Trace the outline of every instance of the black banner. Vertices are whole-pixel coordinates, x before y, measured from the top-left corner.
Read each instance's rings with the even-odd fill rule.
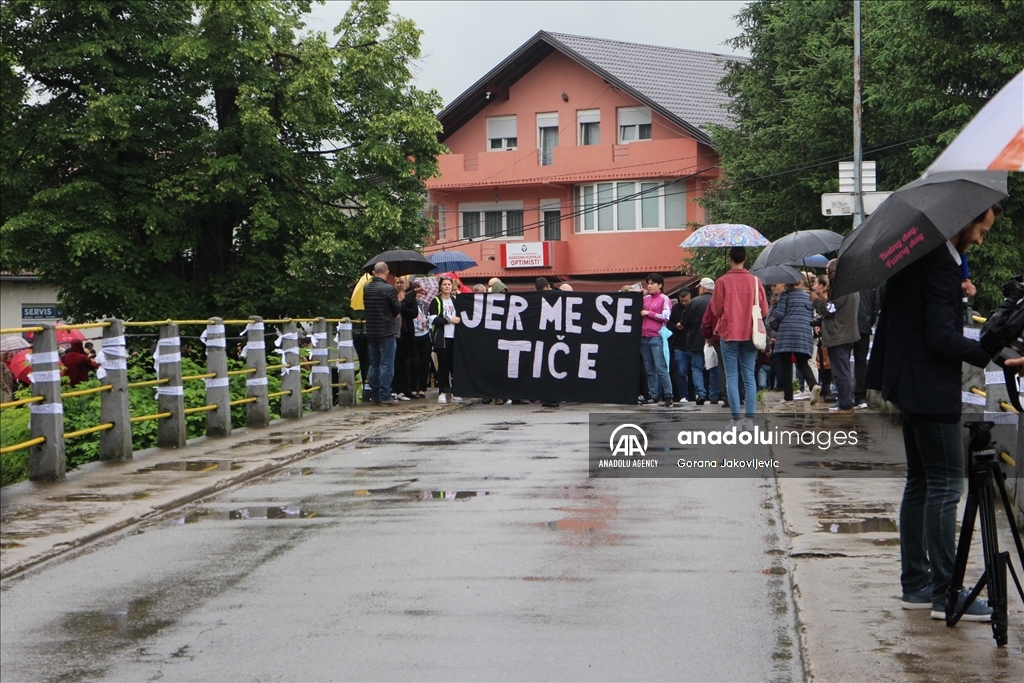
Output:
[[[540,292],[475,294],[458,296],[454,303],[462,322],[457,326],[453,378],[455,394],[468,397],[626,404],[635,404],[639,389],[639,375],[642,296],[637,293],[607,294],[546,291]]]

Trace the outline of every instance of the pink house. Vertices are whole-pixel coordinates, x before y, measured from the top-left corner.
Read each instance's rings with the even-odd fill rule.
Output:
[[[440,158],[440,176],[429,181],[428,213],[436,220],[434,242],[425,252],[454,248],[471,256],[480,265],[461,274],[469,280],[499,277],[507,283],[531,283],[539,276],[570,282],[580,289],[610,289],[642,279],[649,271],[678,276],[685,253],[677,246],[706,218],[697,201],[718,173],[719,158],[710,145],[707,124],[729,125],[725,96],[715,88],[733,57],[689,50],[610,41],[541,31],[438,114],[444,129],[441,139],[452,152]]]

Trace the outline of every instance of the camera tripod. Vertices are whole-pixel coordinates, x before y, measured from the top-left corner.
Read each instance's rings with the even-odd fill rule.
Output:
[[[996,458],[996,451],[992,443],[990,430],[995,424],[989,421],[969,421],[964,424],[969,431],[969,448],[970,466],[968,474],[968,494],[946,606],[946,625],[953,628],[987,585],[989,605],[993,608],[992,623],[993,636],[1000,647],[1007,645],[1007,569],[1012,576],[1019,594],[1024,602],[1024,590],[1010,560],[1010,552],[1000,552],[996,527],[995,488],[999,491],[1022,567],[1024,569],[1024,549],[1004,483],[1005,477]],[[976,518],[979,510],[984,564],[985,569],[978,582],[957,609],[959,596],[962,591]]]

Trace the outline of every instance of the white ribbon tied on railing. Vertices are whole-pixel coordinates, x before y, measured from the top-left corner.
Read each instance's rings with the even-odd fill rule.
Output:
[[[265,342],[261,341],[256,342],[250,342],[245,345],[239,353],[240,358],[247,358],[248,351],[251,349],[265,349]]]
[[[58,363],[60,360],[57,350],[51,352],[44,352],[28,354],[26,356],[27,361],[32,365],[37,365]]]
[[[314,346],[316,346],[318,341],[322,340],[326,342],[327,336],[327,332],[315,332],[310,335],[310,339],[312,340]]]
[[[292,373],[301,372],[301,367],[297,364],[292,365],[286,365],[283,367],[281,372],[282,376]]]
[[[246,379],[246,387],[259,386],[267,386],[268,382],[268,378],[264,377],[260,378]]]
[[[228,387],[230,378],[228,377],[222,377],[218,378],[205,378],[205,385],[207,389],[211,388],[215,388]]]
[[[338,348],[353,347],[355,343],[350,339],[344,340],[337,341]]]
[[[330,375],[331,369],[325,366],[313,366],[311,369],[309,378],[312,383],[313,379],[313,376],[319,374],[325,374]]]
[[[53,383],[60,382],[61,375],[59,370],[50,370],[48,371],[40,371],[30,372],[28,376],[30,383],[34,384],[41,383]]]
[[[34,403],[29,405],[29,410],[31,414],[63,414],[63,407],[62,403],[41,403],[43,404]]]
[[[347,370],[354,370],[356,365],[352,362],[339,362],[334,365],[335,369],[340,371]]]
[[[101,341],[99,350],[96,357],[96,361],[99,367],[96,372],[97,378],[103,380],[106,376],[108,371],[117,370],[127,370],[126,362],[127,354],[125,337],[122,335],[117,337],[103,338]]]
[[[274,343],[275,347],[280,348],[283,340],[298,340],[298,332],[290,332],[288,333],[278,333],[277,338]]]
[[[287,354],[292,354],[299,355],[299,347],[292,347],[285,349],[275,349],[273,353],[280,354],[282,357],[282,362],[284,362],[284,356]]]
[[[310,350],[310,357],[324,357],[328,356],[329,349],[325,348],[314,348]]]
[[[158,338],[154,352],[153,358],[154,362],[154,368],[158,370],[161,363],[180,362],[181,357],[180,353],[166,354],[161,354],[161,347],[176,347],[180,345],[180,337]]]
[[[226,339],[223,337],[219,337],[212,339],[207,338],[209,334],[218,334],[223,335],[225,331],[224,325],[219,324],[217,325],[209,325],[204,329],[200,335],[200,341],[207,347],[226,347]]]
[[[970,405],[979,405],[983,406],[986,405],[986,397],[981,396],[969,391],[962,391],[962,403]]]
[[[157,397],[164,396],[183,396],[183,386],[156,386],[155,388]]]

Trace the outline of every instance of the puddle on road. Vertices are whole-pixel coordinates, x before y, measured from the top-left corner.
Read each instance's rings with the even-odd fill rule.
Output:
[[[368,437],[359,441],[354,448],[359,449],[366,449],[384,445],[409,446],[418,446],[426,448],[434,448],[458,446],[463,446],[467,443],[463,440],[458,440],[447,438],[443,438],[419,440],[397,440],[386,437]]]
[[[116,494],[80,493],[49,497],[45,500],[57,502],[115,502],[137,500],[141,500],[150,497],[150,492],[143,491],[130,493]]]
[[[889,472],[906,472],[906,467],[905,463],[892,463],[857,461],[845,461],[823,460],[819,461],[811,460],[807,460],[794,463],[794,467],[810,469],[825,469],[835,471],[866,471]]]
[[[248,440],[237,443],[230,446],[231,449],[242,448],[255,445],[272,446],[285,446],[306,444],[313,443],[320,440],[323,436],[322,432],[305,432],[297,433],[271,432],[268,437]]]
[[[156,471],[176,471],[202,473],[215,471],[232,470],[238,470],[245,466],[243,463],[227,460],[197,460],[195,461],[178,461],[162,463],[149,467],[139,469],[124,474],[139,474],[148,473]]]
[[[396,469],[406,469],[415,468],[417,465],[409,464],[395,464],[393,465],[385,465],[361,467],[357,467],[356,470],[361,472],[378,471],[388,471]]]
[[[200,508],[189,512],[185,515],[168,520],[165,524],[171,526],[175,526],[195,523],[206,520],[251,520],[307,519],[318,516],[316,512],[297,506],[251,506],[232,510],[218,510],[206,508]]]
[[[893,519],[880,517],[871,517],[860,520],[844,522],[820,521],[818,530],[833,533],[841,533],[846,534],[876,532],[897,532],[898,528],[896,523]]]

